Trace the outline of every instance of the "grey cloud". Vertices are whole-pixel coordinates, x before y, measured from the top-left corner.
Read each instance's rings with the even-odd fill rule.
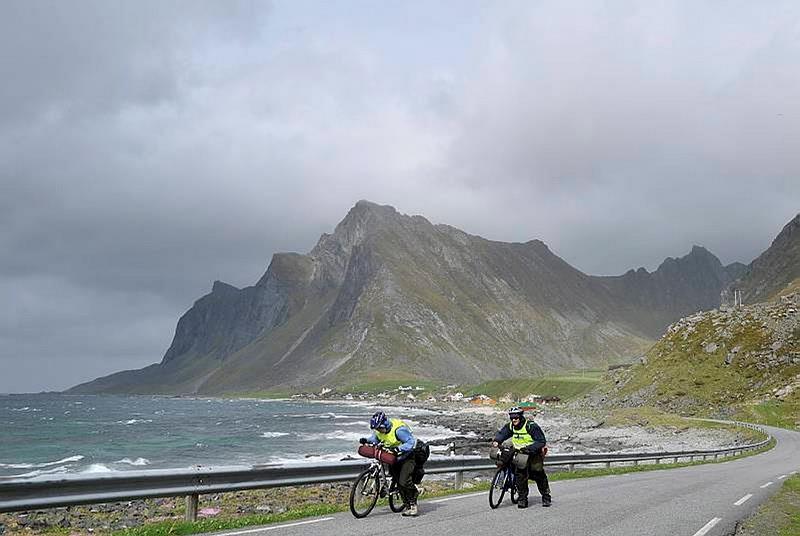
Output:
[[[357,199],[366,198],[497,240],[542,239],[569,262],[589,273],[617,273],[642,265],[654,269],[664,257],[683,255],[697,242],[727,261],[751,261],[795,213],[800,196],[799,163],[792,141],[798,139],[797,9],[791,2],[763,6],[733,5],[723,13],[709,5],[591,4],[403,4],[379,9],[285,2],[99,2],[4,2],[0,8],[0,79],[0,143],[0,287],[7,303],[26,305],[0,310],[0,362],[50,363],[64,376],[31,381],[22,366],[10,365],[0,390],[52,388],[160,360],[180,315],[218,279],[243,287],[257,281],[275,251],[309,251],[321,233],[330,231]]]
[[[0,78],[5,81],[0,88],[0,116],[5,121],[25,121],[50,114],[70,114],[75,117],[96,113],[110,113],[125,105],[152,105],[175,98],[178,87],[186,76],[194,47],[203,45],[216,38],[247,40],[255,36],[270,4],[245,1],[224,2],[154,1],[131,2],[92,0],[72,3],[56,1],[26,2],[13,0],[3,4],[3,16],[0,20]]]

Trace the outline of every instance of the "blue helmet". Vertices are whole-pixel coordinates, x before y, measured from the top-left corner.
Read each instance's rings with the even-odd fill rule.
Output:
[[[370,420],[370,428],[373,429],[383,428],[384,429],[388,429],[391,427],[389,419],[383,411],[379,411],[374,414]]]

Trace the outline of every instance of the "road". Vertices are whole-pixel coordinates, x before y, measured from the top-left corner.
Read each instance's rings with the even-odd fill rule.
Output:
[[[349,512],[259,528],[250,528],[220,533],[226,535],[313,536],[374,535],[411,532],[420,535],[455,536],[504,534],[620,536],[628,535],[715,536],[732,534],[738,522],[748,517],[759,505],[780,488],[783,480],[800,469],[800,433],[771,427],[766,427],[778,441],[776,447],[766,453],[721,463],[665,470],[555,482],[551,483],[553,507],[541,508],[535,484],[531,482],[531,508],[518,510],[507,498],[497,510],[488,507],[488,491],[420,501],[420,517],[411,518],[392,513],[387,507],[377,507],[366,519],[355,519]]]

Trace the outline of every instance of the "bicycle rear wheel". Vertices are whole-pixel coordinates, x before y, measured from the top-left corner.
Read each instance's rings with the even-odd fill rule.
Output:
[[[378,499],[380,489],[380,485],[377,470],[370,468],[361,473],[354,483],[351,489],[349,504],[351,512],[356,518],[362,518],[367,516],[373,509]]]
[[[489,504],[492,509],[496,509],[502,502],[506,489],[505,485],[506,475],[505,470],[501,468],[497,470],[492,480],[489,490]]]
[[[389,505],[391,510],[396,513],[402,512],[406,507],[400,494],[398,489],[394,488],[389,490],[388,499]]]

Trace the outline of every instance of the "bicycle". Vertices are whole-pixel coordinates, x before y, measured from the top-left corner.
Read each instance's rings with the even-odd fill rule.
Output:
[[[497,453],[498,469],[493,478],[489,490],[489,504],[492,509],[498,508],[502,501],[506,492],[509,491],[512,504],[517,504],[518,500],[517,493],[516,476],[513,463],[513,450],[507,449],[500,449]]]
[[[351,513],[357,518],[364,518],[373,510],[379,498],[388,497],[389,508],[396,513],[402,512],[405,508],[397,483],[394,478],[390,478],[387,474],[388,461],[394,462],[394,455],[377,445],[373,445],[374,454],[370,467],[362,472],[353,483],[350,493],[349,504]],[[359,448],[359,455],[368,456],[363,454]]]

